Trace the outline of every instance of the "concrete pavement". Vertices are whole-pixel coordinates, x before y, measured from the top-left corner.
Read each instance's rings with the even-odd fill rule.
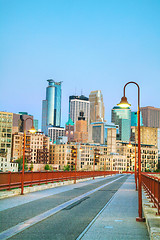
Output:
[[[135,190],[134,176],[132,174],[120,188],[103,210],[100,215],[94,219],[88,228],[80,235],[78,239],[87,240],[117,240],[132,239],[136,240],[149,239],[149,235],[147,230],[146,223],[142,222],[136,222],[136,218],[138,215],[138,194]]]

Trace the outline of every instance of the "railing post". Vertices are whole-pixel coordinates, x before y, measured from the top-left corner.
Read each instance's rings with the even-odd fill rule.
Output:
[[[158,215],[160,215],[160,179],[158,179]]]
[[[9,186],[8,190],[10,190],[11,180],[11,171],[9,171],[8,176],[8,186]]]
[[[40,185],[41,179],[41,171],[39,171],[39,181],[38,185]]]
[[[46,185],[48,181],[48,170],[46,173]]]
[[[33,171],[31,171],[31,185],[29,186],[32,186],[33,178]]]

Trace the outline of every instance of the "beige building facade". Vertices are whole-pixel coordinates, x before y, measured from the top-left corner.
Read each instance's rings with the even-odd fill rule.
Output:
[[[75,124],[74,140],[74,141],[78,143],[87,143],[88,141],[88,129],[87,131],[88,127],[86,119],[85,121],[84,113],[82,112],[80,112],[80,117],[79,115],[78,119]]]
[[[6,152],[11,151],[12,141],[12,134],[13,118],[13,113],[5,112],[0,112],[0,153],[8,153]]]
[[[119,171],[121,174],[123,171],[127,171],[127,168],[128,164],[126,156],[124,156],[117,154],[112,154],[108,155],[101,155],[100,160],[100,170],[111,171]]]
[[[141,169],[143,172],[148,171],[155,171],[158,167],[158,148],[152,145],[142,144],[141,145]],[[117,153],[119,153],[119,155],[125,156],[127,159],[127,171],[134,171],[135,167],[135,143],[132,143],[132,147],[128,147],[128,143],[126,142],[117,141]],[[136,144],[136,155],[137,165],[138,163],[138,144]]]
[[[153,145],[157,147],[158,135],[158,130],[157,128],[147,127],[141,126],[140,129],[140,135],[141,143],[144,144]],[[137,144],[138,140],[138,127],[131,127],[131,140],[135,142],[135,140]]]
[[[48,163],[49,161],[49,137],[46,137],[44,134],[40,133],[36,133],[34,134],[28,134],[26,135],[25,154],[28,163],[32,163],[31,162],[36,164],[39,163]],[[17,160],[19,158],[23,155],[24,137],[24,133],[15,133],[14,135],[13,133],[12,148],[12,158],[13,160]]]
[[[94,156],[94,148],[99,149],[101,155],[107,155],[107,148],[108,147],[104,146],[88,144],[61,144],[59,145],[53,144],[50,145],[49,159],[49,163],[52,164],[53,168],[59,170],[63,170],[65,165],[66,167],[68,164],[71,170],[73,168],[73,164],[75,167],[75,160],[76,159],[72,158],[72,147],[76,148],[77,150],[77,170],[93,170]],[[99,170],[99,164],[95,164],[95,170]]]
[[[105,109],[103,101],[103,96],[100,90],[95,90],[97,91],[91,91],[90,96],[89,94],[90,108],[90,121],[91,123],[96,122],[103,122],[104,120],[105,113]]]

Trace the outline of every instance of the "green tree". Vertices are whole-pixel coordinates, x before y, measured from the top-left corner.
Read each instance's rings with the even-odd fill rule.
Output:
[[[29,169],[31,172],[33,169],[33,163],[32,161]]]
[[[49,164],[46,164],[44,169],[46,170],[50,170],[50,168]]]
[[[22,157],[16,160],[15,162],[18,163],[18,171],[22,171],[23,161],[23,155]],[[28,170],[27,159],[25,159],[25,161],[24,170],[27,171]]]
[[[63,167],[63,171],[69,171],[70,169],[70,167],[67,163],[67,165]]]

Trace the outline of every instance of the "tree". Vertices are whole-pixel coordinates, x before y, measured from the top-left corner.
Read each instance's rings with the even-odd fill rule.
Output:
[[[63,171],[69,171],[70,169],[70,167],[67,163],[67,165],[63,167]]]
[[[16,160],[15,162],[18,163],[18,171],[22,171],[23,163],[23,155],[22,157]],[[24,170],[27,171],[28,170],[27,159],[25,159],[25,161]]]
[[[50,168],[49,164],[46,164],[44,169],[46,170],[50,170]]]
[[[29,169],[31,172],[33,169],[33,163],[32,161]]]

